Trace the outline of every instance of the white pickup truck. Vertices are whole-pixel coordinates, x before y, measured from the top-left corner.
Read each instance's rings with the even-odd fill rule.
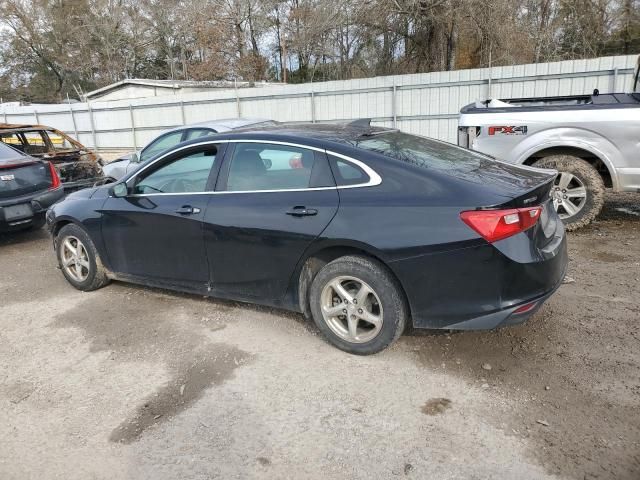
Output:
[[[546,168],[553,168],[559,171],[555,186],[551,193],[555,207],[570,231],[585,225],[596,217],[603,206],[605,188],[612,188],[615,192],[626,191],[640,192],[640,84],[636,67],[632,93],[620,94],[600,94],[597,90],[591,95],[479,101],[462,108],[459,120],[458,145],[479,151],[508,162]]]

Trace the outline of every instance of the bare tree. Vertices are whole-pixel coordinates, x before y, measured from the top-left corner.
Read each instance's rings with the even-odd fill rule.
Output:
[[[95,88],[129,77],[208,80],[225,79],[260,80],[264,79],[299,82],[463,68],[592,57],[597,55],[640,52],[640,0],[72,0],[0,0],[0,76],[3,98],[33,101],[56,101],[80,91]]]

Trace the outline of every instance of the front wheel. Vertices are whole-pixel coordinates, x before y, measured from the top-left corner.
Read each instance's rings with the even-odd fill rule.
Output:
[[[408,309],[400,285],[383,264],[369,258],[358,256],[347,256],[336,259],[324,266],[316,276],[311,284],[309,301],[314,321],[330,343],[342,350],[351,353],[365,355],[376,353],[384,349],[399,338],[403,331],[408,314]]]
[[[601,211],[604,203],[604,195],[605,187],[603,179],[595,168],[586,161],[580,158],[568,155],[555,155],[540,159],[533,166],[541,168],[550,168],[558,170],[559,174],[550,193],[555,209],[569,231],[578,229],[592,222]]]
[[[109,283],[109,279],[95,247],[85,230],[74,224],[66,224],[60,231],[56,237],[56,250],[59,266],[68,282],[78,290],[91,291],[102,287]]]

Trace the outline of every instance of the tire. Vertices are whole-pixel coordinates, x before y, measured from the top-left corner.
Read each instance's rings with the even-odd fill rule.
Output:
[[[309,299],[312,316],[315,323],[330,343],[342,350],[353,354],[368,355],[382,351],[398,339],[404,330],[408,315],[408,307],[401,287],[385,266],[373,259],[360,256],[344,256],[325,265],[314,278],[310,288]],[[323,314],[323,305],[335,311],[335,315]],[[341,291],[349,296],[339,295],[332,285],[338,284],[342,287]],[[372,291],[365,296],[358,297],[357,292],[364,294],[363,286]],[[360,314],[369,319],[377,318],[378,326],[362,318]],[[356,335],[352,335],[350,324],[355,326]],[[348,317],[357,319],[350,322]],[[347,315],[342,314],[347,310]]]
[[[532,165],[541,168],[553,168],[560,172],[551,195],[554,200],[554,205],[564,223],[567,230],[572,231],[585,226],[592,222],[603,208],[605,188],[604,181],[596,169],[586,161],[578,157],[567,155],[555,155],[541,159]],[[567,198],[566,191],[578,192],[577,188],[583,186],[587,194],[583,197],[575,197]],[[568,188],[563,189],[563,180],[573,176]],[[565,205],[571,208],[577,208],[575,212],[565,209]]]
[[[92,291],[101,288],[109,283],[107,272],[102,263],[95,247],[89,236],[84,229],[75,224],[67,224],[57,233],[55,244],[59,267],[69,283],[77,289],[83,291]],[[69,241],[72,247],[75,247],[75,251],[79,253],[76,260],[82,262],[80,269],[81,273],[79,275],[75,262],[69,265],[66,261],[74,256],[71,254],[72,250],[68,248],[67,241]],[[80,242],[81,248],[77,249]]]

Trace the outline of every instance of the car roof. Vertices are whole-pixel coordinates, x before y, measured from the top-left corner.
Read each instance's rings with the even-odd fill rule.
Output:
[[[54,129],[43,125],[31,124],[16,124],[0,123],[0,131],[4,132],[19,131],[41,130],[45,130],[50,131]]]
[[[164,133],[168,133],[193,128],[209,128],[218,132],[224,132],[241,128],[260,123],[270,122],[272,120],[260,118],[229,118],[225,119],[220,119],[195,123],[176,127],[165,131]]]
[[[225,137],[246,138],[259,135],[263,138],[267,136],[293,138],[291,137],[313,140],[325,141],[337,143],[349,143],[356,140],[368,137],[373,137],[377,135],[398,131],[397,129],[393,129],[381,127],[372,127],[367,122],[355,121],[357,122],[333,123],[315,123],[311,124],[289,123],[281,123],[271,126],[263,126],[249,127],[237,129],[225,135]]]

